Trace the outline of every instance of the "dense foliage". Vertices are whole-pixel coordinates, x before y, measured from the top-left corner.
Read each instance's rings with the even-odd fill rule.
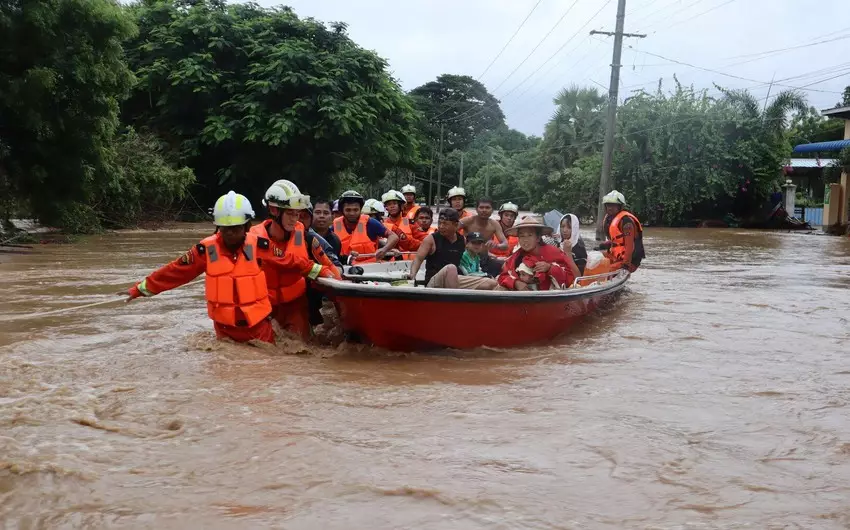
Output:
[[[469,76],[443,74],[435,80],[413,89],[410,95],[416,107],[421,113],[420,126],[425,136],[434,144],[439,143],[441,126],[445,152],[467,149],[474,139],[486,133],[505,128],[505,117],[496,98],[488,92],[483,84]]]
[[[91,205],[99,188],[116,184],[113,163],[113,138],[117,123],[119,101],[125,96],[132,83],[132,75],[124,62],[121,41],[132,36],[134,28],[115,3],[108,0],[44,0],[36,2],[6,0],[0,4],[0,180],[3,196],[14,197],[45,222],[62,223],[73,219],[80,229],[91,229],[97,225]]]
[[[127,56],[139,80],[123,109],[126,121],[151,130],[166,140],[195,171],[207,191],[200,195],[209,201],[225,187],[234,187],[255,198],[275,179],[287,178],[317,194],[329,191],[334,175],[350,170],[367,179],[380,177],[387,168],[411,166],[417,161],[418,145],[414,128],[416,116],[406,96],[386,71],[386,62],[371,51],[360,48],[345,34],[345,24],[324,25],[311,19],[301,19],[289,8],[264,8],[254,4],[226,4],[220,0],[142,0],[130,8],[139,26],[139,36],[127,43]]]

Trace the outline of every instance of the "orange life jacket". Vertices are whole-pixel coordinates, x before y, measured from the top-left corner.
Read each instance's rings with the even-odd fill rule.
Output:
[[[412,205],[407,211],[403,213],[412,224],[415,221],[419,210],[421,206],[417,204]],[[403,207],[404,208],[408,207],[406,202]]]
[[[394,231],[398,229],[408,237],[411,237],[411,222],[407,217],[401,216],[398,221],[393,221],[389,216],[382,222],[389,230]]]
[[[206,262],[205,292],[209,317],[215,322],[229,326],[246,325],[250,328],[261,322],[271,313],[272,309],[266,284],[266,277],[257,260],[258,238],[255,234],[248,233],[242,248],[238,251],[236,261],[229,258],[229,252],[219,245],[220,237],[213,235],[201,241],[206,253]],[[239,311],[244,317],[244,324],[239,316]]]
[[[349,233],[344,224],[344,217],[337,218],[334,222],[334,232],[339,237],[341,244],[341,254],[348,255],[353,251],[363,254],[374,254],[377,250],[377,242],[370,240],[367,231],[367,225],[369,218],[367,215],[361,215],[357,224],[353,231]],[[369,258],[357,259],[361,263],[368,263],[376,261],[374,257]]]
[[[306,294],[306,280],[300,270],[285,270],[271,265],[264,268],[267,273],[267,288],[271,304],[276,305],[293,301]],[[305,231],[302,223],[297,222],[295,228],[286,242],[282,244],[273,240],[268,231],[268,227],[272,220],[253,226],[250,232],[270,240],[272,254],[278,256],[293,253],[308,260],[310,259],[305,240]]]
[[[507,242],[507,250],[501,250],[495,247],[490,249],[490,253],[496,256],[501,257],[507,257],[514,253],[513,252],[514,248],[519,244],[518,236],[506,236]],[[495,233],[492,239],[494,244],[498,244],[499,242]]]
[[[632,257],[632,265],[637,266],[643,257],[642,232],[642,226],[636,217],[629,212],[622,210],[613,218],[608,228],[608,234],[609,238],[612,243],[609,253],[613,262],[622,262],[626,261],[625,237],[620,226],[621,221],[625,217],[630,218],[634,224],[637,231],[634,235],[634,253]]]

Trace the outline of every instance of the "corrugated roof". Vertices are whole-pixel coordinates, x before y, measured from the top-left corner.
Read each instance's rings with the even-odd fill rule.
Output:
[[[794,147],[793,152],[798,153],[820,152],[827,151],[839,151],[850,146],[850,140],[839,140],[837,141],[821,142],[805,144],[801,144]]]
[[[822,168],[830,166],[834,163],[836,159],[812,158],[791,158],[788,165],[793,168]]]
[[[850,106],[844,106],[842,107],[837,107],[835,108],[822,110],[821,113],[825,116],[846,119],[850,119]]]

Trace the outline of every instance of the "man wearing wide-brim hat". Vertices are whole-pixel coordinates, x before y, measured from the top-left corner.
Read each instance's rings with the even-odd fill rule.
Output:
[[[498,279],[499,289],[506,290],[526,291],[530,290],[528,283],[521,281],[516,269],[524,262],[533,263],[533,272],[550,275],[559,285],[571,285],[576,278],[573,272],[575,265],[571,258],[555,246],[544,243],[543,236],[548,236],[553,233],[553,229],[545,225],[542,219],[534,215],[528,215],[506,231],[506,235],[518,237],[520,248],[509,257]]]

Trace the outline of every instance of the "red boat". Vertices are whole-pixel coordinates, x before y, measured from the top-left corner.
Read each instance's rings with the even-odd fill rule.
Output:
[[[398,351],[418,351],[443,348],[468,349],[482,346],[501,347],[514,347],[546,342],[563,334],[594,310],[611,302],[622,289],[630,274],[623,270],[592,277],[582,277],[583,282],[592,285],[574,287],[566,290],[534,292],[482,291],[455,289],[428,289],[413,286],[413,282],[405,281],[410,262],[397,262],[363,265],[363,275],[346,275],[347,281],[319,279],[321,287],[336,306],[344,330],[365,343]]]

